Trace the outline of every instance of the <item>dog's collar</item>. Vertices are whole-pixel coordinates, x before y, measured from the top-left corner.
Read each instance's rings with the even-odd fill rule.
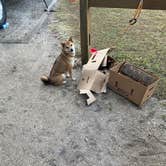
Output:
[[[73,57],[75,57],[75,55],[72,55],[68,54],[68,56]],[[63,52],[62,51],[63,56],[65,56],[67,55]]]

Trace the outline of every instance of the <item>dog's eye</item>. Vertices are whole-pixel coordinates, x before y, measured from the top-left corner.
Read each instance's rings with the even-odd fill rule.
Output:
[[[69,49],[69,47],[65,47],[68,49]]]
[[[71,45],[72,47],[72,44]]]

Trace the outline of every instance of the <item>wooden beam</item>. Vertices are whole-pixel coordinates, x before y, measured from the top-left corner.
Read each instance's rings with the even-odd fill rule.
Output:
[[[90,37],[90,9],[88,5],[88,0],[80,0],[80,30],[81,46],[81,50],[82,64],[84,64],[88,62],[89,57],[89,53]]]
[[[111,8],[136,8],[139,2],[139,0],[89,0],[89,6],[92,7],[103,7],[108,8],[106,7]],[[166,0],[144,0],[144,4],[143,8],[146,9],[164,10],[166,10]]]

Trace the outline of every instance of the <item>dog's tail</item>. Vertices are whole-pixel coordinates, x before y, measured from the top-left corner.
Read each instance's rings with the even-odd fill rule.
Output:
[[[46,85],[50,84],[51,82],[48,76],[44,76],[44,75],[40,78],[42,82]]]

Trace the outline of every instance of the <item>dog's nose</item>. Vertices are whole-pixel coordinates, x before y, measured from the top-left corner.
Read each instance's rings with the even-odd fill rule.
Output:
[[[71,49],[71,52],[73,52],[73,49]]]

